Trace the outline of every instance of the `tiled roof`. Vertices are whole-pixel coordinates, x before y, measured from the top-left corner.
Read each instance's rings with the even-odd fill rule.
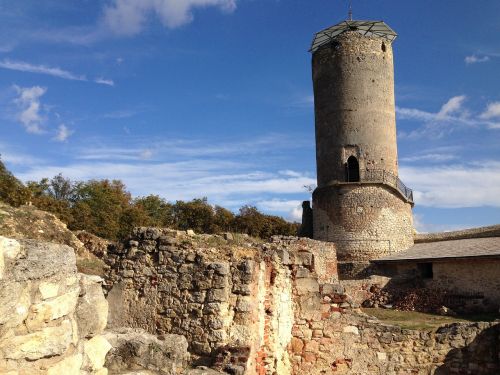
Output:
[[[396,253],[390,255],[373,261],[375,263],[384,263],[421,261],[444,260],[448,259],[481,258],[500,258],[500,237],[491,237],[489,238],[484,238],[466,239],[446,241],[425,243],[416,244],[412,247],[404,251]]]

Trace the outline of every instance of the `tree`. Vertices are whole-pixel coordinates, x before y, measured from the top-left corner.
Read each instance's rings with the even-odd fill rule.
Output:
[[[201,199],[193,199],[191,202],[177,201],[173,207],[173,211],[175,219],[175,225],[181,230],[191,229],[199,233],[213,233],[215,228],[213,219],[214,215],[214,209],[208,202],[206,197]]]
[[[215,211],[214,216],[214,230],[217,234],[217,232],[227,232],[234,231],[235,219],[235,215],[230,211],[220,206],[215,206],[214,211]]]
[[[7,169],[0,159],[0,200],[4,202],[13,206],[19,206],[27,203],[30,199],[30,191],[9,171]]]
[[[107,180],[93,180],[76,184],[74,197],[75,203],[72,209],[74,220],[70,229],[83,229],[104,238],[115,240],[119,238],[119,233],[122,233],[120,226],[123,222],[121,219],[124,211],[131,206],[131,196],[121,181],[116,180],[111,181]]]
[[[72,205],[72,199],[74,195],[74,184],[68,179],[66,179],[60,174],[50,180],[44,178],[38,182],[34,181],[30,181],[27,183],[27,187],[31,194],[32,203],[39,209],[53,213],[61,220],[71,226],[73,219],[71,207]]]
[[[133,205],[138,208],[142,209],[146,214],[148,218],[148,226],[165,227],[172,227],[174,224],[174,218],[173,205],[169,203],[164,199],[156,195],[147,195],[149,196],[140,197],[133,200]]]
[[[254,206],[244,205],[246,206],[241,207],[238,214],[235,219],[235,223],[237,231],[248,234],[255,237],[259,237],[263,227],[264,227],[265,221],[264,215],[258,211],[258,209]]]

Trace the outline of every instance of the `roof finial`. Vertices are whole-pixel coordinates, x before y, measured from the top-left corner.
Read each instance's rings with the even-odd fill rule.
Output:
[[[352,20],[352,0],[349,0],[349,7],[348,18],[351,22]]]

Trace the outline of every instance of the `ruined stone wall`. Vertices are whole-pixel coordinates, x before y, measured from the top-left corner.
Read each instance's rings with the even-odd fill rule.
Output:
[[[413,245],[413,225],[411,205],[405,202],[387,187],[379,185],[364,185],[350,184],[315,189],[313,196],[314,239],[324,241],[331,241],[336,244],[338,260],[342,262],[358,262],[367,261],[407,249]]]
[[[220,236],[196,235],[191,237],[185,232],[151,228],[138,228],[124,246],[109,251],[110,272],[107,278],[109,291],[108,300],[111,307],[109,323],[111,327],[121,326],[138,327],[156,334],[175,333],[187,337],[190,351],[203,363],[215,358],[215,366],[222,370],[229,367],[242,367],[248,369],[249,373],[263,373],[271,368],[281,373],[291,366],[286,348],[291,338],[291,327],[293,323],[292,279],[333,281],[337,279],[336,258],[334,245],[305,239],[279,237],[266,244],[261,244],[245,237],[227,240]]]
[[[463,323],[441,328],[435,332],[407,330],[385,324],[362,313],[357,303],[338,282],[334,244],[290,237],[275,237],[268,243],[259,243],[243,237],[227,240],[219,236],[189,235],[184,232],[142,228],[121,248],[113,252],[108,280],[110,290],[108,298],[112,307],[111,316],[116,323],[145,328],[154,333],[178,333],[186,336],[190,351],[199,362],[217,370],[235,374],[360,374],[388,375],[393,374],[497,374],[499,370],[499,323]],[[343,281],[344,286],[354,289],[359,287]]]
[[[492,311],[498,311],[500,304],[500,260],[496,259],[478,260],[433,262],[433,277],[432,281],[428,282],[428,286],[447,290],[453,293],[466,296],[470,294],[472,296],[477,295],[485,297],[477,302],[482,305],[476,308],[483,308]]]
[[[393,57],[391,44],[384,39],[367,37],[355,32],[345,32],[337,37],[331,44],[323,46],[313,54],[312,61],[315,107],[316,151],[318,186],[321,187],[333,181],[345,181],[345,170],[344,165],[350,156],[355,156],[359,160],[360,169],[384,169],[398,176],[394,90]]]
[[[101,288],[102,279],[96,276],[77,274],[75,253],[73,249],[67,246],[29,240],[16,240],[0,237],[0,373],[11,375],[35,375],[86,374],[104,375],[108,371],[103,367],[106,354],[111,346],[102,334],[106,326],[108,307]]]
[[[458,323],[440,328],[436,331],[420,331],[403,329],[399,327],[386,325],[365,315],[339,307],[332,307],[333,311],[327,319],[298,322],[294,327],[294,337],[290,348],[293,360],[293,374],[351,374],[366,375],[371,374],[384,375],[407,374],[423,375],[436,374],[483,374],[492,375],[500,372],[499,352],[500,346],[500,327],[498,323]]]

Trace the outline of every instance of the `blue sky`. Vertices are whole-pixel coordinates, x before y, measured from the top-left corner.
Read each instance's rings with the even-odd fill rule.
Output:
[[[244,204],[253,204],[264,211],[296,220],[300,215],[299,203],[311,196],[304,186],[315,185],[314,122],[309,46],[314,33],[346,18],[347,1],[303,0],[120,0],[98,1],[84,0],[0,1],[0,113],[2,130],[0,152],[8,167],[24,181],[62,174],[73,179],[116,178],[123,180],[134,195],[158,194],[171,201],[207,196],[210,202],[236,210]],[[500,4],[497,0],[469,1],[388,1],[354,0],[354,19],[382,19],[400,34],[394,45],[398,139],[401,179],[415,191],[415,223],[418,231],[434,231],[500,223]]]

